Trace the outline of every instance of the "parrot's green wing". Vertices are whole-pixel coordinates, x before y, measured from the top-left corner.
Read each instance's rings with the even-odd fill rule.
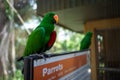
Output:
[[[38,27],[40,28],[36,28],[31,34],[28,39],[24,53],[24,56],[27,56],[31,54],[40,52],[40,51],[42,47],[43,44],[44,46],[45,33],[45,29],[42,27]]]

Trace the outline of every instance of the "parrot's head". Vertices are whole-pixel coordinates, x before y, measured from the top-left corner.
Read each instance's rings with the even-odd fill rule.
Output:
[[[56,14],[52,12],[49,12],[44,16],[43,21],[51,23],[55,24],[53,23],[58,23],[58,15],[56,15]]]
[[[86,36],[92,37],[93,32],[92,34],[92,32],[88,32],[87,31]]]

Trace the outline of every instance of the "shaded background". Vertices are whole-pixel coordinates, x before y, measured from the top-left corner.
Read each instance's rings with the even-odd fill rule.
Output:
[[[41,21],[44,15],[38,15],[37,12],[38,6],[37,8],[37,3],[42,3],[42,1],[30,0],[0,0],[0,71],[1,69],[0,76],[0,80],[23,80],[23,76],[21,73],[22,67],[23,69],[23,62],[17,62],[16,59],[21,56],[23,55],[23,53],[26,43],[27,38],[31,31],[35,29],[35,27],[37,27]],[[57,31],[57,39],[53,47],[47,53],[51,54],[55,53],[54,54],[67,52],[79,50],[80,42],[81,40],[84,36],[84,34],[80,34],[69,30],[59,24],[60,25],[54,25],[56,26],[55,30]],[[43,6],[38,10],[43,10],[44,8],[44,6]],[[48,2],[44,3],[47,4],[47,3]],[[50,11],[52,11],[51,9]]]

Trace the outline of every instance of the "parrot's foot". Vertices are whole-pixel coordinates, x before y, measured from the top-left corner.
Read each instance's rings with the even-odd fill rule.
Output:
[[[44,54],[35,54],[36,57],[40,57],[41,58],[42,57],[46,62],[46,58]]]
[[[44,54],[44,56],[50,58],[52,56],[49,54]]]

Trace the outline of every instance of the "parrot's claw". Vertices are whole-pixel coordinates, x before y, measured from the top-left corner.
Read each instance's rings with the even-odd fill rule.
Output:
[[[39,55],[46,61],[46,57],[42,54]]]

